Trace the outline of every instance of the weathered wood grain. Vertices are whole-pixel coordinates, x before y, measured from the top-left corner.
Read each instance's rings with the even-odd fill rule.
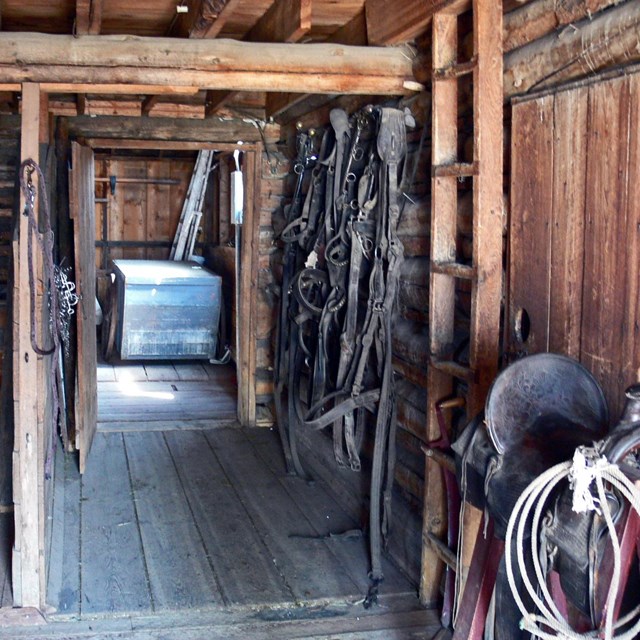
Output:
[[[294,597],[282,575],[278,572],[264,538],[255,525],[233,485],[203,433],[199,432],[181,433],[172,432],[164,434],[179,475],[195,522],[202,536],[207,555],[212,565],[226,603],[232,605],[250,603],[260,604],[291,601]]]
[[[557,85],[578,78],[591,75],[598,71],[620,64],[629,64],[640,60],[640,52],[637,46],[640,23],[640,5],[636,2],[625,2],[595,16],[592,20],[586,19],[576,24],[574,28],[551,34],[508,53],[504,59],[504,98],[534,90]]]
[[[124,438],[138,520],[153,604],[156,610],[194,608],[224,602],[212,565],[208,562],[202,535],[193,519],[188,500],[177,472],[176,465],[161,432],[148,433],[126,433]]]
[[[626,219],[629,170],[629,83],[625,77],[612,81],[591,86],[589,90],[586,190],[585,208],[586,214],[586,227],[584,263],[587,267],[584,272],[581,341],[581,362],[591,371],[602,386],[612,409],[619,409],[623,387],[634,380],[625,381],[622,369],[623,324],[626,313],[624,275],[629,257],[637,255],[637,232],[628,238]]]
[[[65,615],[78,615],[80,611],[80,575],[81,571],[80,554],[80,488],[81,480],[74,455],[65,453],[59,446],[56,452],[52,537],[48,565],[47,604],[55,608],[57,613]]]
[[[367,571],[363,571],[363,567],[367,567],[369,562],[367,545],[365,536],[351,538],[338,535],[347,531],[361,529],[361,524],[343,510],[327,491],[323,483],[315,482],[311,484],[298,477],[287,475],[285,470],[281,447],[276,432],[269,430],[252,430],[245,432],[259,457],[277,477],[291,498],[304,513],[311,523],[319,537],[338,534],[329,540],[330,547],[339,564],[346,568],[351,578],[363,594],[367,592],[368,584]],[[414,592],[415,588],[387,559],[383,559],[384,592]]]
[[[159,84],[245,91],[299,91],[319,93],[382,94],[398,95],[405,92],[405,81],[413,78],[410,54],[395,47],[358,47],[342,45],[279,43],[251,43],[228,40],[196,40],[149,38],[129,36],[86,36],[79,40],[70,36],[0,32],[0,82],[47,81],[54,77],[60,82]]]
[[[622,0],[571,0],[563,2],[557,2],[557,0],[537,0],[525,4],[517,9],[506,14],[504,18],[504,32],[503,41],[504,51],[508,52],[540,38],[555,30],[587,18],[592,19],[595,14],[613,5],[619,4]]]
[[[289,498],[275,475],[260,463],[254,451],[248,446],[244,434],[229,430],[207,433],[207,438],[216,453],[220,448],[226,453],[218,458],[230,480],[236,488],[241,500],[250,514],[255,526],[269,534],[265,541],[277,563],[277,568],[286,576],[287,582],[295,597],[301,600],[331,596],[359,595],[359,589],[343,567],[338,567],[328,542],[323,540],[310,540],[295,536],[313,536],[318,535],[306,516]]]
[[[554,102],[553,181],[553,216],[550,227],[552,238],[550,261],[550,287],[548,347],[550,351],[563,353],[575,358],[580,357],[582,303],[584,271],[585,214],[588,114],[588,89],[581,88],[556,94]]]
[[[551,232],[550,221],[552,216],[554,175],[553,140],[553,97],[547,97],[540,100],[514,106],[512,132],[512,160],[510,250],[508,320],[506,330],[508,351],[534,353],[548,351],[548,343],[551,252]],[[527,333],[524,317],[528,318],[530,327]]]
[[[81,597],[80,610],[83,615],[92,613],[152,611],[153,603],[149,588],[143,550],[122,434],[106,434],[98,433],[95,438],[92,458],[82,479],[81,492]]]

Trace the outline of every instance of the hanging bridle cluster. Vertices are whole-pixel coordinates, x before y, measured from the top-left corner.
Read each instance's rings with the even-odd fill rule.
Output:
[[[286,225],[280,236],[284,243],[282,297],[275,371],[277,417],[288,471],[305,477],[297,452],[296,431],[300,428],[320,429],[332,424],[335,459],[339,465],[360,471],[360,451],[367,423],[375,423],[369,531],[371,555],[371,586],[364,605],[374,602],[382,578],[381,549],[388,535],[395,452],[395,403],[392,365],[391,326],[400,269],[405,254],[397,233],[401,199],[399,183],[406,153],[406,126],[414,123],[410,114],[391,108],[369,107],[350,117],[341,108],[330,111],[331,126],[321,135],[312,130],[298,133],[294,171],[297,177],[292,203],[285,209]]]

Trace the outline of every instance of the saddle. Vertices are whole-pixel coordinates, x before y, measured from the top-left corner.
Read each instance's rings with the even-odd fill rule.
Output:
[[[481,419],[475,421],[454,445],[461,486],[466,500],[482,510],[493,520],[495,537],[504,539],[510,515],[520,495],[531,482],[556,464],[571,460],[577,447],[597,445],[610,462],[619,463],[625,460],[625,468],[632,477],[640,468],[632,452],[640,445],[640,385],[627,390],[627,409],[621,421],[610,432],[607,406],[602,390],[592,375],[575,360],[555,354],[537,354],[517,361],[504,370],[495,380],[486,401],[483,430]],[[594,626],[599,624],[602,612],[596,589],[606,548],[606,524],[593,512],[578,514],[572,510],[571,488],[564,484],[550,495],[541,536],[545,543],[546,555],[542,564],[547,567],[547,575],[556,571],[567,603]],[[519,629],[520,613],[511,595],[503,561],[499,569],[494,593],[496,626],[494,637],[505,640],[525,637]],[[606,494],[615,520],[621,521],[623,515],[622,500],[612,489]]]

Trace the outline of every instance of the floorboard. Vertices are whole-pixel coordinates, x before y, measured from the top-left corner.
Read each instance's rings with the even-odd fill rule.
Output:
[[[147,380],[147,375],[144,366],[141,364],[120,364],[114,367],[115,377],[118,382],[139,382]]]
[[[305,515],[291,499],[274,474],[259,459],[248,443],[245,434],[237,430],[218,430],[211,432],[206,432],[206,436],[257,528],[264,533],[266,543],[273,555],[274,562],[297,599],[303,600],[342,596],[355,596],[361,592],[345,569],[338,564],[326,540],[319,540],[311,544],[300,536],[317,536],[318,532]]]
[[[233,416],[233,418],[219,419],[161,420],[156,420],[149,422],[140,422],[140,420],[100,422],[98,424],[98,430],[105,433],[112,432],[137,432],[160,431],[173,431],[202,430],[222,428],[238,428],[241,426]]]
[[[73,455],[62,456],[55,471],[64,488],[56,485],[54,497],[53,547],[51,557],[59,565],[50,569],[48,601],[58,610],[53,619],[118,617],[165,616],[182,612],[235,611],[244,608],[260,616],[256,637],[316,637],[300,620],[299,636],[277,635],[278,624],[296,619],[297,612],[331,604],[350,608],[361,602],[367,586],[368,559],[365,539],[327,539],[330,532],[357,528],[357,524],[331,496],[322,479],[311,485],[286,475],[276,431],[261,429],[248,430],[237,427],[212,429],[174,429],[165,431],[97,432],[86,475],[80,479]],[[386,578],[380,599],[405,597],[419,607],[415,587],[391,565],[385,565]],[[235,620],[233,629],[206,636],[213,638],[255,637],[238,632]],[[360,632],[356,625],[331,630],[334,634]],[[268,633],[259,625],[274,622]],[[196,631],[180,640],[198,637]]]
[[[169,613],[162,616],[139,616],[71,622],[59,621],[47,624],[6,626],[0,615],[0,632],[7,632],[13,639],[25,638],[41,640],[72,638],[76,640],[203,640],[271,640],[278,638],[309,640],[432,640],[440,629],[436,612],[422,609],[417,606],[417,597],[410,600],[383,599],[380,606],[365,611],[361,605],[344,604],[314,605],[274,610],[250,608],[181,613]]]
[[[112,365],[104,363],[98,363],[97,368],[97,382],[115,381],[116,379],[114,367]]]
[[[336,500],[326,491],[323,483],[317,482],[309,483],[295,476],[290,476],[286,474],[279,438],[275,431],[265,429],[245,431],[254,448],[262,460],[278,478],[280,482],[292,499],[305,514],[320,536],[327,538],[333,552],[339,562],[348,572],[363,594],[367,591],[369,585],[367,571],[363,569],[369,566],[368,539],[361,534],[362,524],[356,521],[340,507]],[[384,581],[380,587],[381,592],[399,593],[403,591],[415,593],[415,587],[388,559],[383,557],[383,567]],[[345,532],[361,533],[359,535],[339,535]],[[317,544],[317,541],[309,540],[309,544]]]
[[[105,427],[110,431],[139,431],[143,429],[131,425],[159,422],[165,423],[214,420],[218,423],[222,421],[235,421],[237,414],[237,388],[233,366],[211,366],[211,373],[202,363],[127,364],[117,363],[109,369],[115,372],[112,379],[105,375],[98,384],[98,423],[102,426],[112,422],[128,425],[124,427]]]
[[[152,604],[128,466],[122,435],[97,433],[94,440],[90,461],[81,483],[81,503],[80,526],[81,550],[81,613],[112,613],[132,611],[151,610]]]
[[[161,364],[153,364],[147,363],[144,365],[146,376],[148,381],[174,381],[178,379],[177,373],[173,365],[169,363],[165,365]]]
[[[202,381],[210,379],[207,372],[202,364],[198,363],[176,363],[174,365],[179,380],[188,381]]]
[[[183,433],[167,432],[165,437],[184,487],[191,510],[198,527],[202,534],[207,553],[216,571],[226,602],[232,604],[287,602],[295,599],[279,573],[275,569],[272,555],[243,505],[237,492],[210,446],[204,434],[200,432]]]
[[[188,503],[171,455],[161,432],[147,433],[128,433],[124,438],[134,494],[153,601],[155,610],[193,608],[222,603],[222,597],[207,556],[201,533],[193,519]]]
[[[73,454],[65,454],[61,446],[56,449],[53,515],[52,537],[47,589],[47,602],[59,612],[71,615],[79,614],[80,598],[80,480],[76,458]]]

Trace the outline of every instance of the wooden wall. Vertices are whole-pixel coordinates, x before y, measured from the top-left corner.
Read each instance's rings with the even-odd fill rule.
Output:
[[[565,353],[581,361],[603,385],[614,421],[623,407],[623,389],[638,380],[640,363],[640,301],[639,297],[640,221],[640,195],[637,177],[640,160],[640,73],[565,90],[552,95],[519,103],[513,107],[509,298],[506,348],[511,354],[550,351]],[[529,321],[528,332],[519,325],[525,311]]]
[[[109,182],[96,181],[96,242],[115,243],[105,248],[98,243],[96,249],[96,264],[98,268],[107,268],[110,259],[126,258],[133,259],[168,259],[170,250],[195,162],[195,152],[192,158],[147,158],[103,156],[96,156],[96,178],[108,179],[115,175],[116,183],[113,193]],[[179,181],[178,184],[131,183],[118,182],[119,178],[130,179]],[[198,241],[203,242],[208,241],[202,234]],[[124,241],[130,246],[117,246]]]

